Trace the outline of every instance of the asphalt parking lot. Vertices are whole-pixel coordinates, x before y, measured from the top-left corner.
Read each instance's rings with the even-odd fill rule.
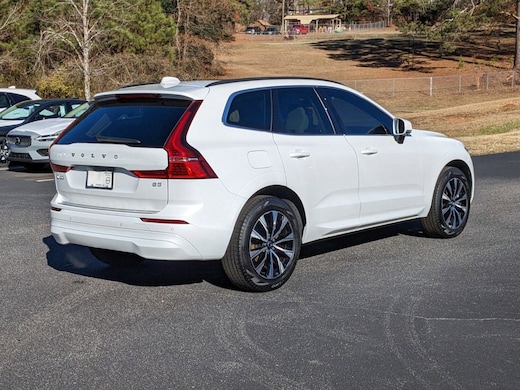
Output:
[[[50,234],[48,208],[55,189],[50,171],[28,172],[21,168],[0,168],[0,194],[3,206],[2,267],[0,274],[0,389],[450,389],[519,389],[520,383],[520,159],[520,153],[476,157],[477,190],[468,226],[459,238],[448,240],[424,238],[417,223],[413,222],[320,242],[303,248],[302,257],[291,279],[279,290],[261,295],[236,291],[224,276],[219,262],[169,262],[147,261],[134,270],[113,269],[95,260],[84,247],[57,245]]]

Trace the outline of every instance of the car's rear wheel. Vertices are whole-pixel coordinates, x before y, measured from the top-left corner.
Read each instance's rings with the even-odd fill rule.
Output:
[[[290,277],[296,265],[301,245],[301,220],[294,206],[289,202],[276,197],[268,196],[255,197],[247,203],[240,215],[235,228],[226,254],[222,261],[223,267],[227,275],[233,284],[239,288],[248,291],[262,292],[276,289],[283,285]]]
[[[439,177],[434,191],[432,203],[428,216],[421,220],[425,233],[430,236],[446,238],[458,236],[465,227],[469,216],[471,189],[467,178],[460,169],[453,167],[446,167],[441,173]]]
[[[97,248],[89,248],[90,252],[100,261],[106,264],[116,267],[130,267],[135,266],[141,263],[145,259],[135,254],[129,253],[110,250]]]

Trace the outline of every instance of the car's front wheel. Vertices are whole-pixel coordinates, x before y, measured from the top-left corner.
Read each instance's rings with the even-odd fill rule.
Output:
[[[446,238],[458,236],[465,227],[469,216],[470,206],[471,188],[467,178],[461,170],[455,167],[445,167],[439,177],[434,192],[431,208],[428,215],[421,221],[425,232],[429,236]]]
[[[93,256],[103,263],[116,267],[129,267],[136,266],[144,260],[143,258],[135,254],[104,249],[96,248],[89,248],[89,249]]]
[[[222,261],[223,267],[231,282],[239,288],[247,291],[262,292],[273,290],[281,286],[288,280],[294,269],[299,255],[301,244],[301,220],[294,206],[289,202],[276,197],[268,196],[259,196],[247,203],[240,215],[235,228],[226,254]]]
[[[3,141],[0,141],[0,163],[4,164],[8,164],[9,163],[8,158],[7,160],[10,150],[8,146],[7,147],[7,143],[5,140],[1,140]]]

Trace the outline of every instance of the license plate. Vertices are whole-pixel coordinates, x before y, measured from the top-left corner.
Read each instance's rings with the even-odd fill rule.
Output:
[[[112,189],[113,185],[113,170],[105,169],[101,170],[87,170],[87,178],[86,187],[89,188],[108,189]]]

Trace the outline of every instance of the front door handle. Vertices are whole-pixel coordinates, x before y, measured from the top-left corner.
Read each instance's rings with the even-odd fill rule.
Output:
[[[361,154],[366,155],[373,155],[378,153],[378,150],[376,149],[367,148],[362,150],[361,149]]]

